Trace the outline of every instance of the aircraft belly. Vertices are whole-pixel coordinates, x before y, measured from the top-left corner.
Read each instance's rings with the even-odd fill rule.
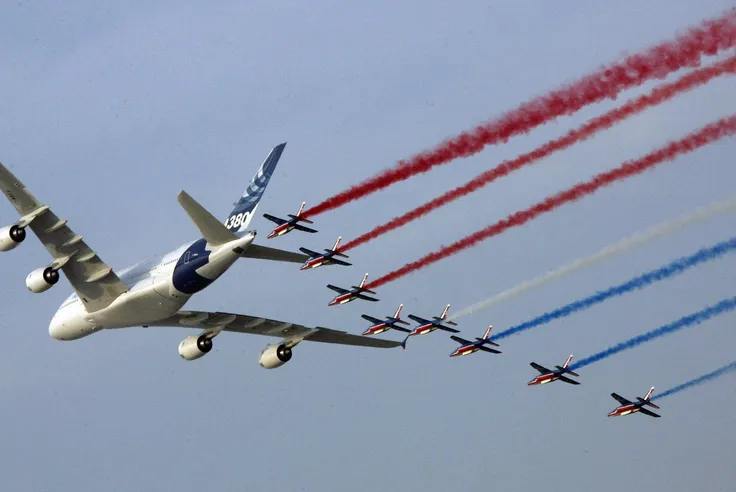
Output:
[[[143,325],[169,317],[181,309],[188,298],[183,296],[178,299],[161,295],[156,289],[156,282],[152,279],[143,285],[138,285],[127,293],[122,295],[106,309],[93,313],[94,322],[106,328],[119,328]]]

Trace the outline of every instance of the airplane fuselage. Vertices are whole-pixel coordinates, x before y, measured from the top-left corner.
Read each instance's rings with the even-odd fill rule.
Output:
[[[120,271],[119,278],[129,289],[104,309],[89,314],[76,293],[69,297],[54,314],[49,327],[49,335],[58,340],[75,340],[104,329],[140,326],[167,318],[180,310],[192,295],[204,289],[217,279],[236,261],[255,238],[255,232],[250,232],[233,241],[214,247],[202,239],[188,243],[158,259],[142,262]]]
[[[369,328],[363,332],[363,335],[375,335],[383,333],[391,329],[391,325],[387,324],[388,323],[384,323],[382,324],[373,326]]]
[[[475,345],[466,345],[457,348],[450,356],[450,357],[470,355],[478,351],[480,349]]]
[[[559,379],[558,375],[554,374],[545,374],[537,377],[528,383],[529,386],[533,385],[542,384],[546,384],[555,381]]]
[[[634,413],[639,412],[641,406],[635,405],[628,405],[617,408],[608,414],[609,417],[622,416],[628,415]]]
[[[426,325],[417,326],[419,327],[415,328],[411,335],[422,335],[430,333],[438,329],[436,325],[430,324],[424,324]]]
[[[294,229],[294,224],[285,223],[276,227],[267,237],[269,239],[275,237],[281,236],[290,232]]]
[[[347,293],[338,296],[328,303],[328,307],[329,306],[340,304],[345,304],[353,301],[357,298],[355,294],[353,293]]]
[[[332,264],[329,258],[321,257],[308,260],[300,269],[301,270],[311,269]]]

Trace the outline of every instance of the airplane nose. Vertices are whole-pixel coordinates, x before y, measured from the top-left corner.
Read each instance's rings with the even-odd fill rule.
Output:
[[[57,340],[65,340],[64,335],[64,327],[62,321],[58,317],[54,317],[51,321],[48,331],[51,337]]]

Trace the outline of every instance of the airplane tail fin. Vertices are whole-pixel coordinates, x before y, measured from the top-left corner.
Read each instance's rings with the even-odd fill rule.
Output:
[[[570,354],[563,367],[564,368],[566,369],[569,365],[573,357],[573,354]]]
[[[487,340],[491,337],[490,336],[492,329],[492,325],[489,325],[489,326],[483,336],[483,340]]]
[[[400,316],[400,314],[403,308],[403,304],[400,304],[395,313],[393,317],[394,318],[398,320]]]
[[[288,214],[288,216],[301,222],[310,223],[308,224],[313,224],[313,221],[310,220],[305,218],[302,218],[301,215],[303,212],[306,202],[302,202],[302,203],[298,211],[295,215],[293,214]]]
[[[236,234],[245,230],[248,226],[263,195],[286,145],[286,143],[282,143],[273,148],[263,162],[261,166],[250,182],[243,194],[236,203],[235,206],[228,216],[224,223],[227,229]]]
[[[651,387],[650,389],[644,398],[644,399],[648,401],[650,398],[654,390],[654,387]]]
[[[341,239],[341,235],[340,237],[338,237],[332,249],[329,249],[325,248],[325,252],[331,253],[335,256],[339,256],[341,257],[348,258],[349,256],[339,251],[338,250],[342,237]]]
[[[357,289],[360,289],[361,292],[367,292],[373,294],[377,294],[376,292],[371,290],[364,287],[366,283],[368,277],[368,273],[366,273],[358,286],[354,285],[350,287]]]
[[[447,304],[439,318],[439,319],[444,320],[446,317],[450,307],[450,304]]]
[[[637,398],[640,402],[644,402],[646,405],[659,409],[660,407],[650,401],[651,395],[653,394],[654,388],[652,386],[644,398],[638,397]]]
[[[182,190],[177,197],[180,204],[185,211],[196,225],[202,235],[210,245],[217,246],[237,239],[239,238],[225,226],[216,218],[186,192]]]

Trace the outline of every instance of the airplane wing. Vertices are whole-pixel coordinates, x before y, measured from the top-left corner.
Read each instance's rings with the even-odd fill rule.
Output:
[[[544,374],[554,372],[549,369],[536,363],[537,362],[531,362],[530,365],[541,373]]]
[[[661,416],[657,414],[642,407],[640,407],[638,411],[646,415],[657,418],[661,417]]]
[[[155,326],[182,327],[197,328],[209,331],[223,331],[281,337],[287,340],[298,341],[302,339],[306,341],[381,348],[389,348],[399,346],[401,342],[359,336],[323,327],[310,328],[293,323],[246,315],[242,315],[220,312],[181,311],[170,317],[147,326]]]
[[[381,324],[385,322],[385,321],[379,319],[371,316],[369,315],[364,314],[360,316],[362,317],[362,318],[375,324]]]
[[[570,384],[578,385],[580,384],[579,382],[572,379],[568,378],[565,376],[560,375],[559,377],[558,375],[558,380],[563,381]]]
[[[493,349],[490,348],[482,345],[477,346],[477,347],[479,350],[491,353],[498,354],[502,353],[501,351]]]
[[[469,341],[457,336],[453,335],[449,337],[456,342],[466,345],[469,345],[473,343],[474,342]]]
[[[379,300],[375,298],[361,294],[357,294],[356,297],[357,298],[364,300],[375,302],[378,302]]]
[[[314,233],[318,232],[317,230],[303,226],[298,224],[294,224],[296,225],[293,225],[294,229],[301,231],[310,233]]]
[[[430,323],[428,322],[430,321],[412,314],[409,314],[408,317],[409,318],[416,322],[421,324],[425,324]]]
[[[406,333],[410,333],[413,331],[402,327],[400,327],[395,324],[391,325],[391,327],[392,329]]]
[[[56,216],[48,206],[40,204],[22,183],[4,166],[0,163],[0,189],[21,216],[21,222],[26,223],[47,249],[54,260],[52,265],[61,269],[89,312],[93,312],[106,308],[119,296],[128,291],[128,287],[122,283],[111,267],[104,263],[97,253],[86,244],[82,236],[75,233],[67,224],[67,220],[63,220]]]
[[[460,331],[456,329],[444,326],[445,325],[438,324],[440,325],[436,325],[437,328],[442,330],[454,333],[459,333]]]
[[[287,220],[268,214],[263,214],[264,218],[277,224],[278,225],[282,225],[288,222]]]
[[[345,266],[350,266],[353,264],[338,259],[333,256],[328,260],[333,264],[335,264]]]
[[[623,405],[627,405],[632,404],[632,401],[629,400],[615,393],[611,393],[611,396],[618,401]]]
[[[329,284],[326,287],[340,294],[345,294],[350,292],[349,290],[339,287]]]
[[[312,250],[302,247],[300,247],[299,250],[313,258],[324,256],[320,253],[318,253]]]
[[[254,258],[284,262],[303,263],[309,259],[308,256],[293,252],[252,244],[240,255],[244,258]]]

